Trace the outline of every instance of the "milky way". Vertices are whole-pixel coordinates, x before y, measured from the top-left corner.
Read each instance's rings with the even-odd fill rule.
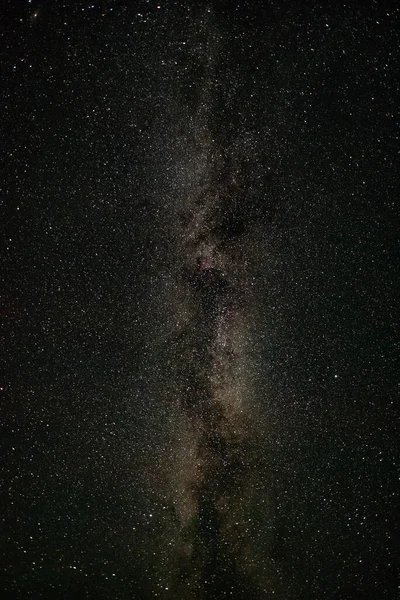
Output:
[[[178,408],[177,462],[172,468],[169,493],[175,508],[178,521],[177,546],[177,573],[171,587],[171,598],[210,598],[234,595],[238,598],[270,589],[269,570],[252,542],[251,517],[257,483],[263,475],[257,453],[260,449],[257,431],[257,380],[251,363],[260,299],[255,266],[257,251],[265,250],[265,235],[261,238],[256,225],[262,211],[265,219],[271,208],[266,197],[260,207],[257,202],[257,182],[252,181],[253,169],[248,164],[249,154],[236,137],[231,137],[231,146],[226,142],[227,131],[216,125],[215,107],[217,95],[222,93],[211,84],[219,62],[218,52],[209,53],[197,113],[175,117],[174,128],[186,132],[174,140],[177,148],[168,207],[170,267],[172,293],[168,301],[168,319],[176,323],[167,340],[172,349],[170,399]],[[215,37],[214,28],[209,25],[206,39]],[[263,501],[267,509],[269,500],[266,492]]]
[[[238,590],[236,564],[244,550],[246,541],[242,531],[242,512],[251,479],[245,473],[252,468],[250,452],[245,450],[250,433],[244,422],[250,418],[245,377],[241,372],[246,352],[246,313],[250,310],[247,305],[245,256],[237,250],[241,245],[244,225],[239,204],[246,201],[245,192],[233,181],[218,183],[212,180],[219,175],[213,172],[209,189],[200,190],[199,195],[182,208],[180,216],[181,238],[177,253],[183,260],[179,273],[179,283],[186,292],[189,317],[181,334],[182,350],[178,359],[182,362],[181,385],[177,395],[178,404],[187,418],[187,425],[191,441],[177,477],[183,489],[183,497],[177,498],[183,546],[181,552],[187,554],[182,584],[195,579],[194,589],[205,586],[205,595],[232,588]]]

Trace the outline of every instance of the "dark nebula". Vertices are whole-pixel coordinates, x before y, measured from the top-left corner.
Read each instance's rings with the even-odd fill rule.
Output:
[[[3,136],[1,308],[3,354],[0,386],[3,460],[1,599],[168,600],[309,600],[394,599],[398,596],[396,526],[398,479],[398,351],[397,326],[398,205],[399,7],[390,1],[341,3],[290,0],[185,2],[174,0],[90,3],[7,1],[2,8]]]

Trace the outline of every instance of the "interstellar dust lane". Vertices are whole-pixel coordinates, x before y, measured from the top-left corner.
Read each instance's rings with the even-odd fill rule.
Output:
[[[185,491],[175,501],[179,518],[179,571],[171,590],[171,597],[194,598],[244,597],[250,593],[257,598],[260,581],[251,581],[251,568],[259,559],[253,555],[245,516],[252,502],[254,480],[258,477],[257,455],[254,450],[256,418],[250,399],[254,391],[246,369],[251,339],[251,322],[257,307],[257,300],[251,285],[253,278],[249,265],[254,245],[249,242],[249,236],[255,236],[249,211],[245,168],[240,171],[212,160],[220,152],[209,146],[202,149],[202,155],[208,150],[209,155],[203,175],[208,181],[202,193],[182,195],[174,230],[176,264],[175,273],[176,286],[181,289],[180,297],[185,298],[187,319],[184,330],[180,332],[180,350],[175,362],[179,363],[180,385],[174,397],[185,420],[186,439],[190,439],[191,451],[183,441],[181,464],[170,485]],[[183,311],[179,305],[177,315]]]

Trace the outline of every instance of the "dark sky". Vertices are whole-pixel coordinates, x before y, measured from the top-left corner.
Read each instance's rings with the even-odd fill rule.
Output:
[[[398,593],[396,530],[398,479],[398,375],[397,298],[399,171],[399,11],[395,2],[259,1],[193,3],[173,0],[117,2],[7,1],[0,7],[2,91],[1,264],[2,374],[0,383],[2,475],[1,589],[5,598],[169,599],[394,599]]]

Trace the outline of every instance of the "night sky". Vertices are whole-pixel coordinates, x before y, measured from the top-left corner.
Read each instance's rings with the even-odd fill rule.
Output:
[[[251,600],[398,599],[397,535],[399,342],[396,329],[399,213],[399,120],[400,8],[388,1],[211,0],[207,3],[182,0],[76,1],[3,0],[0,7],[1,123],[1,369],[1,597],[9,599],[172,600]]]

